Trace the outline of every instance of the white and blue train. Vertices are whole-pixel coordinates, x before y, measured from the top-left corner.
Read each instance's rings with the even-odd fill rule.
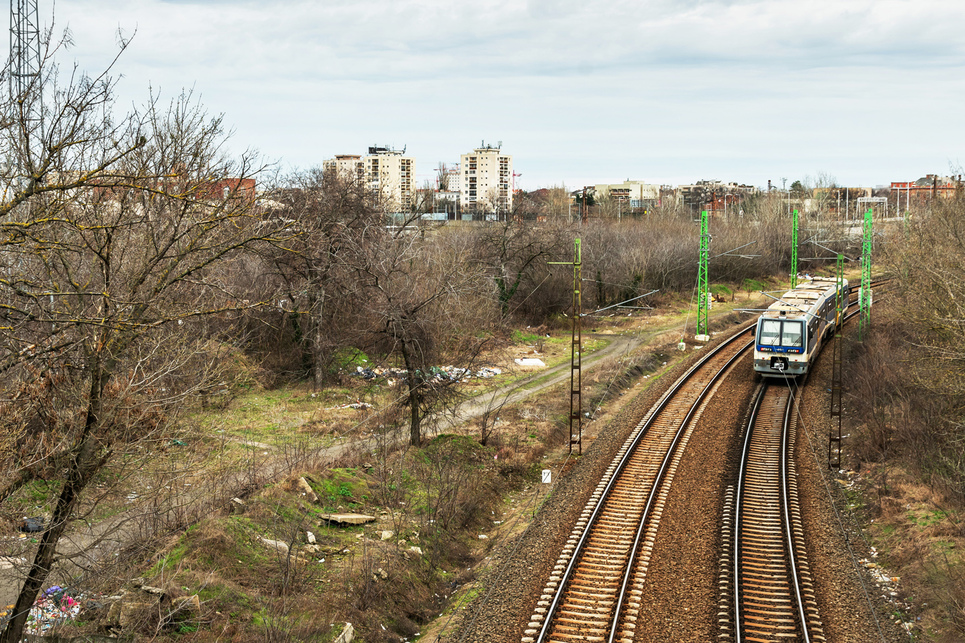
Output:
[[[835,328],[838,299],[842,299],[842,319],[848,307],[849,293],[848,283],[845,279],[840,287],[835,279],[817,277],[801,283],[776,300],[760,317],[757,324],[754,357],[754,371],[765,377],[795,377],[806,374],[812,361],[818,355],[824,339],[831,336]]]

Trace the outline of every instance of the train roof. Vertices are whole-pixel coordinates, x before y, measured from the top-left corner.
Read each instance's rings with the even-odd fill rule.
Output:
[[[806,313],[813,314],[813,310],[819,302],[829,296],[838,284],[834,278],[817,277],[800,284],[793,289],[784,293],[780,299],[771,304],[761,317],[769,318],[794,317]],[[845,280],[844,285],[848,285]]]

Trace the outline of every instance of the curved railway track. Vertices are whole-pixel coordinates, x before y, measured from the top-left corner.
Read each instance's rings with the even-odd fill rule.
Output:
[[[755,643],[797,641],[808,643],[825,640],[806,552],[805,534],[797,488],[794,454],[798,397],[797,381],[788,379],[761,383],[752,407],[746,431],[736,492],[729,488],[724,513],[722,542],[730,545],[722,557],[719,585],[721,589],[719,617],[720,639]],[[846,315],[844,322],[858,315],[857,310]]]
[[[740,341],[753,327],[743,329],[697,363],[673,385],[627,439],[586,504],[549,578],[521,639],[523,643],[593,641],[631,643],[642,607],[640,598],[664,504],[692,427],[724,372],[753,345],[753,339]],[[737,492],[729,488],[724,510],[724,554],[721,559],[719,626],[719,639],[750,642],[825,641],[807,559],[803,524],[797,493],[793,451],[796,428],[796,383],[762,383],[745,436],[744,457]]]
[[[641,606],[639,600],[659,521],[675,470],[683,453],[689,433],[710,393],[730,366],[754,344],[743,337],[755,327],[751,326],[735,335],[706,356],[677,381],[627,439],[589,500],[565,545],[522,638],[523,643],[593,641],[631,641]]]

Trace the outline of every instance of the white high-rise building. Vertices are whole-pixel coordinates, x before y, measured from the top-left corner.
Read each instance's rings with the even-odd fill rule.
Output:
[[[358,155],[336,155],[335,158],[323,161],[322,166],[323,172],[334,172],[343,179],[364,181],[364,185],[373,192],[386,212],[400,212],[409,210],[413,202],[415,186],[415,160],[402,152],[385,147],[368,147],[368,155],[363,157]]]
[[[323,160],[322,167],[324,173],[334,173],[344,179],[349,180],[362,179],[364,172],[364,164],[360,155],[336,155],[334,159]]]
[[[461,155],[460,169],[462,174],[460,184],[460,201],[463,211],[483,211],[489,213],[507,213],[512,211],[512,181],[513,177],[512,156],[501,153],[500,146],[495,147],[484,145],[471,153]]]
[[[386,212],[398,212],[407,211],[412,207],[415,188],[415,159],[405,156],[403,152],[384,147],[369,147],[369,153],[364,159],[364,179],[368,188],[378,195],[379,201],[384,205]]]

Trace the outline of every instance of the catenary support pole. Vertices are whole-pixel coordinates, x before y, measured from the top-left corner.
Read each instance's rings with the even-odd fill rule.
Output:
[[[872,211],[870,207],[865,213],[863,231],[863,243],[861,261],[861,285],[859,293],[859,340],[863,341],[870,329],[872,298],[871,279],[873,233]]]
[[[792,224],[791,259],[791,279],[790,283],[792,289],[797,286],[798,272],[798,231],[799,225],[798,210],[794,209],[793,213]]]
[[[582,454],[582,375],[581,371],[582,353],[582,309],[581,286],[582,280],[581,241],[579,237],[574,240],[574,262],[549,262],[550,265],[573,265],[573,309],[571,337],[571,372],[570,395],[569,430],[569,452],[572,453],[575,444],[579,454]]]
[[[709,250],[710,240],[708,217],[708,212],[703,210],[701,216],[697,297],[698,301],[698,308],[696,337],[701,340],[709,339],[709,318],[710,296],[708,281]]]
[[[836,264],[836,303],[834,337],[832,341],[832,374],[830,392],[830,418],[828,456],[828,465],[830,469],[838,469],[841,463],[842,446],[841,442],[842,436],[842,337],[841,328],[843,321],[844,306],[847,304],[849,295],[844,288],[843,265],[844,267],[843,255],[838,254]]]

